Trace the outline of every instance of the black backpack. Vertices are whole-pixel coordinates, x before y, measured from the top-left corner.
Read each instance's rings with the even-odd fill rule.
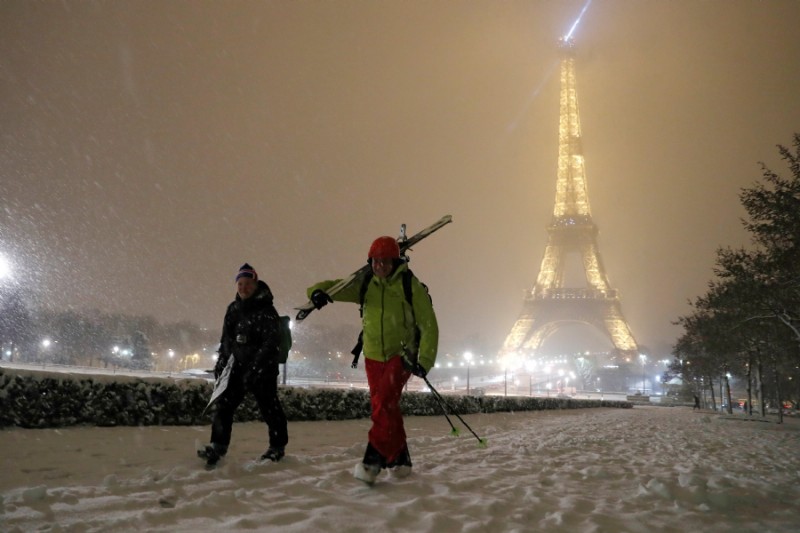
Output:
[[[406,269],[402,275],[402,280],[405,297],[407,302],[411,305],[413,315],[413,298],[411,282],[414,275],[410,269]],[[359,306],[360,317],[363,318],[363,309],[365,296],[370,282],[373,276],[373,271],[368,271],[364,277],[359,292]],[[363,347],[363,328],[358,337],[357,342],[351,352],[355,356],[350,367],[354,369],[357,368],[358,363]],[[418,346],[420,334],[417,327],[416,336],[416,341]],[[420,283],[428,293],[428,286],[421,282]]]
[[[286,364],[292,345],[292,338],[290,325],[291,321],[290,316],[279,316],[279,337],[280,339],[278,349],[279,354],[278,359],[278,364]]]

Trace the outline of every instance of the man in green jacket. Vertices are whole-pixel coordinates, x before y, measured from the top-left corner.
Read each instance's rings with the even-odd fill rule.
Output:
[[[384,236],[374,240],[367,256],[373,273],[363,294],[362,317],[365,366],[370,391],[372,424],[363,461],[357,464],[354,473],[355,477],[371,484],[384,467],[401,477],[410,474],[412,466],[399,403],[403,388],[412,374],[424,378],[435,362],[438,344],[438,325],[432,303],[425,286],[408,271],[408,266],[401,258],[397,241],[393,237]],[[318,310],[333,300],[362,304],[362,280],[357,280],[331,298],[325,291],[340,280],[330,280],[316,284],[308,289],[308,296]],[[403,277],[410,276],[411,303],[407,297]]]

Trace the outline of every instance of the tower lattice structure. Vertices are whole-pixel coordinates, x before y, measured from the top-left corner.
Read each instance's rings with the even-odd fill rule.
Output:
[[[548,239],[535,287],[525,293],[522,311],[504,342],[502,353],[538,353],[544,341],[561,327],[569,323],[581,323],[588,324],[605,333],[620,356],[631,356],[638,352],[637,344],[622,313],[618,292],[611,287],[600,257],[597,241],[598,229],[591,217],[582,144],[576,83],[574,46],[571,40],[562,40],[560,46],[562,54],[560,65],[560,106],[558,162],[555,202],[552,220],[547,227]],[[566,259],[576,252],[580,255],[587,285],[579,288],[565,287]]]

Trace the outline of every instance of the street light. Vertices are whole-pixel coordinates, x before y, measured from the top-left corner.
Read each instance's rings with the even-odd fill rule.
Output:
[[[470,362],[474,355],[468,351],[464,353],[464,358],[467,363],[467,374],[466,393],[469,397],[470,393]]]
[[[0,280],[4,279],[11,278],[12,270],[11,265],[7,258],[2,254],[0,254]]]
[[[642,363],[642,394],[644,395],[646,394],[645,379],[645,369],[646,355],[642,354],[640,354],[640,358]]]

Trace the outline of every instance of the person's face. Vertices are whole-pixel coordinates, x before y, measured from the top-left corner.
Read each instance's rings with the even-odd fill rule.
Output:
[[[252,296],[256,290],[257,284],[256,280],[246,277],[242,277],[237,280],[237,292],[239,296],[242,300],[245,300]]]
[[[394,259],[390,258],[373,258],[371,264],[374,275],[380,278],[384,278],[388,277],[391,273],[393,269]]]

